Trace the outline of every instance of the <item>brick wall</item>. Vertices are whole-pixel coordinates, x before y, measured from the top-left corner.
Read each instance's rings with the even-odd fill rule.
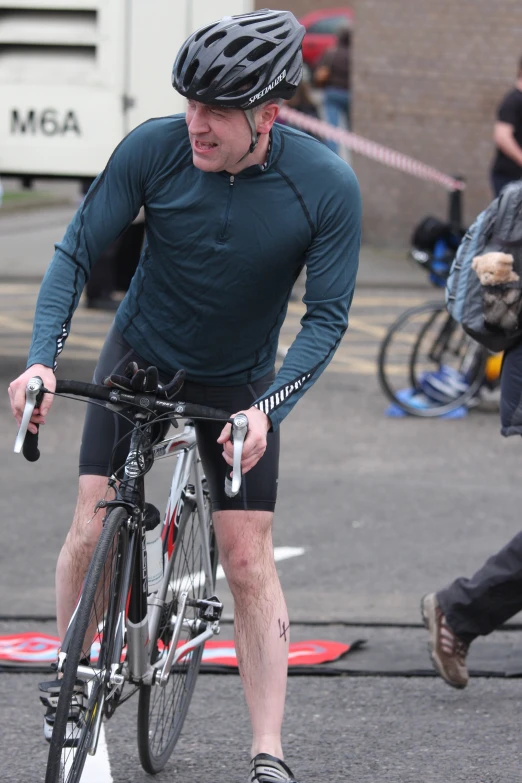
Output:
[[[359,134],[417,158],[449,174],[463,174],[468,186],[463,198],[465,222],[470,222],[490,200],[489,169],[493,155],[492,128],[498,103],[515,79],[518,60],[522,53],[522,3],[517,0],[350,0],[355,12],[352,61],[353,77],[352,129]],[[361,184],[364,206],[364,240],[374,244],[407,245],[412,228],[420,218],[429,213],[445,218],[448,207],[448,194],[442,188],[387,168],[359,155],[353,155],[353,166]],[[308,10],[337,4],[305,0],[288,0],[285,6],[298,15]]]
[[[256,0],[255,9],[261,9],[267,7],[271,9],[278,9],[289,10],[298,17],[303,15],[308,12],[324,8],[339,7],[346,5],[353,6],[351,2],[346,3],[341,0],[338,2],[335,0],[286,0],[286,2],[275,2],[277,1],[263,3],[262,0]]]

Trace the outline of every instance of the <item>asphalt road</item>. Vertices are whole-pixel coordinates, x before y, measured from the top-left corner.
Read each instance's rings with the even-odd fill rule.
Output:
[[[476,411],[459,421],[388,418],[374,372],[377,343],[389,322],[408,305],[434,297],[430,288],[402,291],[374,286],[357,290],[352,311],[352,326],[330,367],[284,423],[279,497],[274,534],[276,546],[304,547],[304,554],[278,564],[296,638],[367,639],[367,646],[343,661],[344,677],[291,677],[285,731],[286,756],[302,783],[377,783],[384,779],[389,783],[513,783],[520,780],[518,731],[522,685],[519,679],[476,678],[465,692],[454,692],[430,674],[418,612],[419,596],[475,569],[518,530],[522,495],[519,440],[500,438],[497,414]],[[72,513],[77,473],[76,463],[83,412],[81,403],[58,399],[41,438],[42,459],[32,466],[11,453],[15,432],[5,393],[0,399],[0,430],[4,446],[2,481],[3,514],[0,580],[0,633],[49,629],[53,624],[37,619],[54,614],[54,565]],[[237,676],[202,676],[181,742],[168,770],[156,779],[190,783],[246,783],[249,740],[248,723]],[[44,777],[45,755],[36,685],[38,674],[0,674],[0,781],[39,783]],[[16,281],[0,271],[0,372],[2,388],[23,369],[37,286],[23,276]],[[110,316],[79,308],[60,366],[60,376],[88,379]],[[135,738],[134,705],[132,701],[105,727],[113,781],[146,781],[138,765]],[[48,245],[50,221],[39,218],[41,234],[31,213],[16,216],[16,237],[0,222],[0,257],[22,267],[25,254]],[[521,658],[519,631],[511,631],[474,643],[473,652],[478,669],[514,673]],[[160,506],[166,499],[169,465],[163,460],[150,476],[150,498]],[[282,349],[299,327],[300,302],[294,302],[282,334]],[[230,596],[224,588],[225,613],[232,613]],[[33,249],[23,249],[24,225]],[[425,677],[405,677],[414,670]],[[30,614],[34,620],[16,621]]]

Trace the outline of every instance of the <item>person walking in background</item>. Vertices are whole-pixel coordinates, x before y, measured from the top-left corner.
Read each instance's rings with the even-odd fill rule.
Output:
[[[519,61],[517,79],[514,86],[504,97],[498,109],[493,136],[496,147],[496,153],[491,172],[491,185],[496,198],[504,186],[510,182],[522,178],[522,56]]]
[[[343,118],[348,130],[350,123],[349,115],[350,105],[350,30],[347,26],[343,26],[338,33],[337,41],[335,46],[327,50],[317,67],[314,76],[314,84],[324,90],[323,94],[325,118],[328,123],[336,127],[340,125]],[[333,151],[338,152],[338,145],[335,141],[326,140],[325,142]]]
[[[522,530],[499,551],[488,559],[471,578],[459,577],[444,589],[425,595],[421,601],[422,618],[429,633],[429,648],[434,668],[447,683],[456,688],[465,688],[469,679],[466,661],[470,645],[478,636],[487,635],[498,628],[522,609]],[[491,172],[491,185],[496,198],[507,184],[522,178],[522,57],[519,62],[517,80],[514,87],[504,97],[498,109],[494,132],[496,153]],[[501,399],[500,403],[501,431],[503,436],[522,435],[522,342],[504,353],[501,380]]]
[[[470,645],[477,636],[487,635],[498,628],[522,609],[522,530],[499,551],[488,559],[471,578],[459,577],[443,590],[425,595],[421,602],[422,617],[429,634],[429,644],[432,662],[439,675],[450,685],[456,688],[465,688],[469,679],[466,660]],[[501,400],[500,404],[501,432],[502,436],[522,435],[522,342],[518,344],[504,354],[501,381]]]

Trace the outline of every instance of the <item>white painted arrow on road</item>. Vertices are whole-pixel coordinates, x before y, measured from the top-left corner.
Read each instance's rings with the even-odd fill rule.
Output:
[[[171,582],[171,588],[174,592],[194,590],[204,584],[205,576],[203,570],[194,574],[188,574],[181,578]],[[305,550],[300,547],[274,547],[274,558],[276,562],[302,555]],[[225,578],[224,569],[219,564],[216,574],[216,581]]]
[[[274,547],[274,558],[276,562],[302,555],[304,554],[304,548],[298,547]],[[222,567],[219,565],[216,574],[216,580],[226,578]]]

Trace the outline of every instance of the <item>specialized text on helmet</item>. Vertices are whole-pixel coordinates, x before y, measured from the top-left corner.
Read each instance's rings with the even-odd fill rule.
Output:
[[[249,100],[249,105],[261,98],[274,88],[278,84],[286,77],[286,69],[284,69],[268,86],[253,96]]]

